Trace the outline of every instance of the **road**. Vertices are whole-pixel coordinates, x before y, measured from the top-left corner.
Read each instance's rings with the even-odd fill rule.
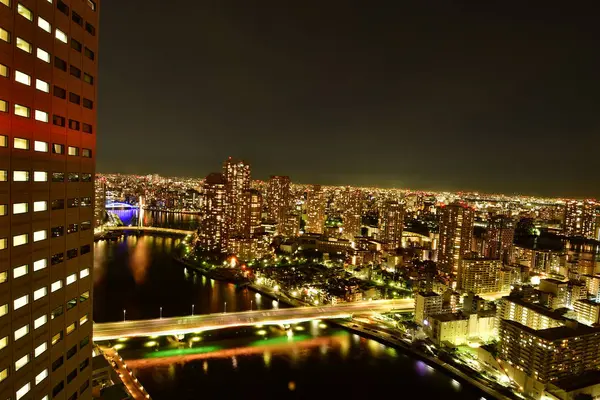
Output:
[[[138,380],[138,379],[134,377],[132,371],[127,366],[122,358],[118,354],[116,350],[112,348],[101,346],[101,348],[106,358],[111,364],[114,362],[113,369],[117,372],[119,376],[132,398],[137,400],[146,399],[150,399],[150,395],[146,391]]]
[[[382,300],[363,302],[341,303],[336,305],[317,307],[303,307],[267,310],[261,310],[227,313],[212,314],[147,320],[137,320],[107,323],[94,323],[94,341],[100,341],[128,337],[175,335],[240,326],[259,325],[288,324],[317,319],[332,319],[347,318],[356,313],[375,313],[388,312],[394,310],[408,310],[414,308],[414,300]]]

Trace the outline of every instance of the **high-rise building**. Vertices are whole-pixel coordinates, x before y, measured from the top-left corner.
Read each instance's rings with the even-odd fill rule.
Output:
[[[316,233],[321,234],[323,233],[325,218],[325,201],[322,189],[320,185],[313,185],[307,190],[306,209],[306,213],[307,215],[305,231],[307,233]]]
[[[226,251],[227,245],[228,232],[226,228],[225,206],[226,194],[226,182],[222,173],[211,173],[206,177],[203,188],[205,198],[199,238],[201,247],[207,250],[213,250]]]
[[[278,229],[281,233],[281,227],[284,223],[290,210],[290,178],[287,176],[271,176],[268,182],[267,193],[267,218],[272,221],[278,224]]]
[[[421,325],[430,325],[426,318],[429,316],[438,314],[442,313],[442,304],[443,300],[441,295],[433,292],[420,292],[415,295],[415,322]]]
[[[263,204],[261,192],[255,189],[245,190],[242,196],[242,206],[241,213],[242,227],[241,232],[243,237],[250,237],[257,233],[261,225],[262,206]]]
[[[380,213],[381,235],[382,242],[385,242],[386,246],[389,250],[394,250],[401,247],[404,217],[404,210],[402,204],[396,201],[386,201],[382,206]]]
[[[342,213],[343,228],[342,237],[349,240],[353,240],[356,236],[360,235],[362,215],[362,192],[358,189],[352,189],[348,186],[343,193],[343,206]]]
[[[287,237],[293,237],[298,236],[299,233],[301,216],[300,216],[299,212],[295,211],[291,211],[291,212],[287,214],[285,220],[283,221],[280,233]]]
[[[592,300],[584,299],[579,299],[574,302],[574,310],[576,314],[576,319],[580,322],[589,325],[594,325],[598,326],[600,322],[600,303]]]
[[[94,195],[96,132],[98,33],[99,0],[26,1],[0,0],[0,398],[23,399],[68,398],[91,399],[92,316]]]
[[[226,184],[225,214],[226,218],[226,226],[229,231],[229,235],[234,236],[243,235],[242,209],[244,205],[243,198],[244,192],[250,189],[250,166],[247,162],[229,157],[223,164],[223,174]]]
[[[501,291],[502,285],[501,279],[502,267],[502,262],[496,259],[474,258],[476,259],[464,258],[460,260],[457,279],[457,289],[466,292],[471,292],[475,294],[493,293]]]
[[[95,201],[94,212],[95,222],[94,226],[97,228],[103,224],[106,217],[106,178],[102,177],[97,177],[95,180]]]
[[[530,303],[520,298],[511,296],[501,298],[497,310],[497,317],[498,321],[505,320],[510,320],[518,322],[532,329],[544,329],[562,326],[564,325],[565,319],[562,315],[537,304]]]
[[[490,218],[488,226],[488,232],[486,244],[486,248],[484,253],[487,258],[494,259],[499,259],[508,264],[513,263],[513,255],[515,227],[511,218],[501,215]]]
[[[453,203],[441,208],[441,216],[439,226],[439,250],[438,261],[439,265],[455,273],[457,272],[460,259],[470,252],[473,233],[474,213],[473,209],[461,203]]]
[[[565,201],[565,208],[563,224],[563,233],[568,236],[582,236],[588,238],[596,238],[596,211],[597,205],[594,201],[588,200],[577,201],[577,200]]]

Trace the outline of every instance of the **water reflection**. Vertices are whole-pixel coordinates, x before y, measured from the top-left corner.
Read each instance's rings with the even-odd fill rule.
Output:
[[[193,230],[197,229],[200,221],[200,216],[193,214],[188,214],[172,213],[153,211],[143,211],[141,216],[144,226],[151,226],[178,229]],[[137,225],[140,212],[136,209],[129,209],[125,210],[109,210],[117,215],[125,225]]]

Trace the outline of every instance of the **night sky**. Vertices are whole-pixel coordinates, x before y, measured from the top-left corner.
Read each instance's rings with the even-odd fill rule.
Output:
[[[540,8],[518,2],[400,0],[384,2],[322,0],[304,1],[104,0],[101,9],[99,94],[98,171],[201,177],[219,169],[226,156],[242,157],[252,163],[253,177],[263,179],[272,174],[290,175],[295,182],[431,189],[600,197],[595,173],[600,167],[597,151],[600,141],[600,64],[595,15],[591,10],[575,9],[574,2],[539,2]]]

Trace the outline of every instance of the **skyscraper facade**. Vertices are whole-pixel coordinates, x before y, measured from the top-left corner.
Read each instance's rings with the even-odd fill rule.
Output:
[[[473,234],[474,214],[473,209],[461,203],[453,203],[441,208],[441,215],[439,225],[439,249],[438,264],[450,271],[457,272],[461,257],[465,255],[470,251]]]
[[[596,234],[596,210],[597,206],[595,202],[590,200],[584,200],[580,201],[574,200],[570,200],[565,203],[565,210],[563,224],[563,233],[568,236],[582,236],[588,238],[595,238]]]
[[[242,228],[241,232],[244,237],[251,237],[256,234],[261,226],[261,220],[263,201],[261,193],[257,190],[252,189],[244,191],[242,198],[243,206],[241,210]]]
[[[290,178],[287,176],[271,176],[268,183],[267,192],[267,217],[270,221],[274,221],[278,226],[278,230],[280,232],[290,210]]]
[[[208,250],[226,251],[228,232],[226,228],[225,206],[226,196],[226,182],[222,173],[211,173],[205,178],[203,189],[205,198],[199,238],[201,247]]]
[[[91,398],[92,317],[92,294],[95,152],[99,0],[0,0],[0,398],[20,399]]]
[[[325,214],[325,206],[326,206],[323,192],[320,185],[313,185],[307,190],[306,209],[306,215],[307,215],[305,231],[307,233],[315,233],[322,234],[324,230]]]
[[[244,204],[243,201],[244,192],[250,189],[250,166],[247,162],[229,157],[223,164],[223,175],[225,180],[226,186],[225,213],[226,221],[226,226],[229,231],[229,236],[237,236],[243,234],[242,209]]]
[[[386,247],[390,250],[394,250],[401,247],[402,234],[403,230],[404,212],[403,206],[399,202],[390,200],[385,202],[382,207],[380,212],[381,234],[381,239],[386,243]]]
[[[362,192],[358,189],[354,189],[347,187],[343,193],[343,208],[342,212],[343,228],[343,232],[342,237],[349,240],[353,240],[356,236],[360,235],[362,216]]]
[[[505,216],[499,215],[490,218],[488,225],[488,234],[486,243],[485,256],[492,259],[499,259],[508,264],[512,263],[514,256],[513,252],[514,246],[513,241],[514,243],[515,226],[513,220]]]

